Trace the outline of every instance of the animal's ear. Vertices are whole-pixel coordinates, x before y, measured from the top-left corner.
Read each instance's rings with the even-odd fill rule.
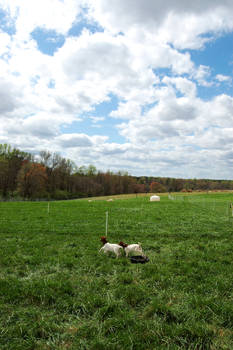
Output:
[[[108,242],[105,236],[102,236],[100,240],[104,246],[107,242]]]

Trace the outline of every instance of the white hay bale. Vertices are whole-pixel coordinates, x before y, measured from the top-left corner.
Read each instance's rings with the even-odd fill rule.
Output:
[[[150,201],[160,201],[160,197],[155,195],[154,195],[150,197]]]
[[[108,202],[113,201],[113,199],[109,199],[107,200]]]

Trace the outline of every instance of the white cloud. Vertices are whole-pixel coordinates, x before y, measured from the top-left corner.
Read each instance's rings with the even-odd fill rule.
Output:
[[[22,129],[23,133],[32,135],[47,139],[53,137],[57,135],[59,131],[59,123],[57,119],[53,116],[44,114],[39,114],[41,115],[35,115],[31,117],[26,118],[22,123]]]
[[[230,83],[232,82],[232,78],[229,76],[228,76],[221,74],[217,74],[216,76],[216,80],[218,80],[220,82],[225,82]]]
[[[91,138],[84,134],[63,134],[56,138],[56,142],[62,147],[68,148],[79,147],[89,147],[93,146],[93,141],[92,143]]]
[[[10,80],[0,79],[0,118],[2,114],[3,115],[7,115],[11,112],[15,110],[21,104],[20,99],[22,97],[20,89],[11,81]]]
[[[96,1],[80,0],[41,0],[0,0],[0,5],[7,14],[7,20],[13,34],[1,31],[0,36],[1,45],[0,52],[0,142],[8,142],[26,150],[35,152],[45,149],[57,151],[76,161],[78,165],[94,163],[98,168],[118,170],[120,167],[136,174],[144,174],[171,176],[213,176],[215,170],[218,176],[230,176],[229,167],[231,163],[233,108],[233,98],[223,93],[208,100],[202,100],[198,90],[200,86],[207,88],[232,83],[230,76],[216,72],[214,78],[212,67],[205,64],[196,65],[188,49],[204,49],[207,42],[228,31],[233,30],[233,2],[228,0],[219,1],[211,0],[190,2],[184,1],[100,0]],[[93,127],[101,125],[101,135],[108,117],[119,119],[121,124],[113,130],[122,143],[113,142],[108,136],[92,135],[71,129],[81,120],[87,111]],[[38,50],[37,42],[32,39],[32,32],[38,28],[55,31],[55,34],[64,36],[64,45],[51,56],[46,55]],[[93,24],[93,20],[100,24],[105,31],[92,33],[87,29],[83,30],[78,37],[69,37],[67,33],[74,23],[85,17],[82,6],[86,4],[90,5],[87,9],[87,19]],[[96,115],[95,108],[105,102],[109,103],[106,111]],[[110,112],[111,98],[119,102]],[[69,127],[70,133],[64,133],[65,126]]]
[[[92,127],[97,128],[101,128],[103,125],[103,123],[100,123],[105,121],[105,117],[89,116],[89,120],[90,119],[92,123]]]
[[[231,128],[233,124],[233,97],[228,96],[228,95],[223,94],[218,96],[217,96],[211,101],[206,103],[205,117],[208,118],[210,125],[218,125],[216,126],[227,128],[225,127]]]
[[[7,11],[9,17],[13,18],[15,22],[16,34],[17,40],[28,40],[30,33],[36,28],[43,28],[49,30],[54,30],[57,32],[65,35],[72,25],[76,18],[81,12],[81,6],[84,1],[74,0],[63,1],[57,0],[39,0],[41,1],[33,0],[1,0],[0,4],[5,11]]]
[[[11,39],[10,35],[6,34],[8,33],[2,32],[0,30],[0,40],[1,44],[0,49],[0,57],[4,54],[8,53],[10,44],[11,43]]]
[[[104,121],[105,119],[105,117],[90,116],[89,117],[92,121],[94,123],[98,123],[100,121]]]
[[[141,115],[141,108],[139,103],[135,101],[130,101],[126,103],[119,102],[118,109],[111,112],[110,115],[111,117],[123,119],[133,119]]]
[[[165,76],[162,80],[162,82],[168,85],[171,84],[175,85],[176,89],[186,96],[195,97],[196,95],[197,90],[196,85],[195,83],[186,78],[180,77],[169,77]]]
[[[172,42],[176,47],[183,48],[200,48],[207,39],[201,36],[206,33],[232,30],[233,26],[233,5],[231,0],[224,0],[220,2],[217,0],[211,0],[190,2],[183,0],[174,1],[170,0],[164,1],[160,0],[156,1],[130,0],[113,0],[110,2],[106,0],[101,0],[94,2],[90,0],[89,4],[92,10],[91,14],[93,18],[106,28],[114,33],[121,32],[128,33],[136,27],[140,28],[159,35],[165,42]]]
[[[80,148],[86,147],[90,147],[98,145],[101,145],[107,141],[108,137],[104,136],[95,135],[93,136],[89,136],[85,134],[81,133],[82,134],[76,133],[73,133],[69,134],[63,134],[56,137],[56,143],[57,143],[62,147],[67,148],[71,148],[82,147]]]
[[[63,61],[63,67],[65,72],[69,77],[71,79],[76,81],[85,79],[94,75],[99,74],[102,79],[109,79],[109,77],[114,71],[116,75],[124,73],[124,71],[129,72],[130,54],[128,49],[121,40],[120,37],[114,39],[114,38],[104,33],[97,33],[92,35],[88,32],[84,32],[80,37],[67,39],[65,46],[59,50],[58,56],[66,55],[62,57]]]

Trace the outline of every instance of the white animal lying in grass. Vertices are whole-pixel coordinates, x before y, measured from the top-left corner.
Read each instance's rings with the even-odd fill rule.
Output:
[[[142,256],[145,256],[145,254],[144,254],[140,243],[136,244],[131,244],[129,245],[121,241],[121,242],[118,244],[124,248],[126,255],[127,258],[129,254],[138,252],[141,253]]]
[[[118,258],[121,254],[121,251],[123,251],[123,247],[117,244],[112,244],[108,242],[107,241],[106,237],[102,236],[101,239],[102,244],[103,242],[103,246],[99,251],[99,252],[103,251],[105,253],[114,253]]]

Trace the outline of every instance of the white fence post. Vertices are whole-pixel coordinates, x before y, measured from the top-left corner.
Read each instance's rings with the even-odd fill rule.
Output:
[[[106,235],[107,237],[108,229],[108,210],[106,213]]]

